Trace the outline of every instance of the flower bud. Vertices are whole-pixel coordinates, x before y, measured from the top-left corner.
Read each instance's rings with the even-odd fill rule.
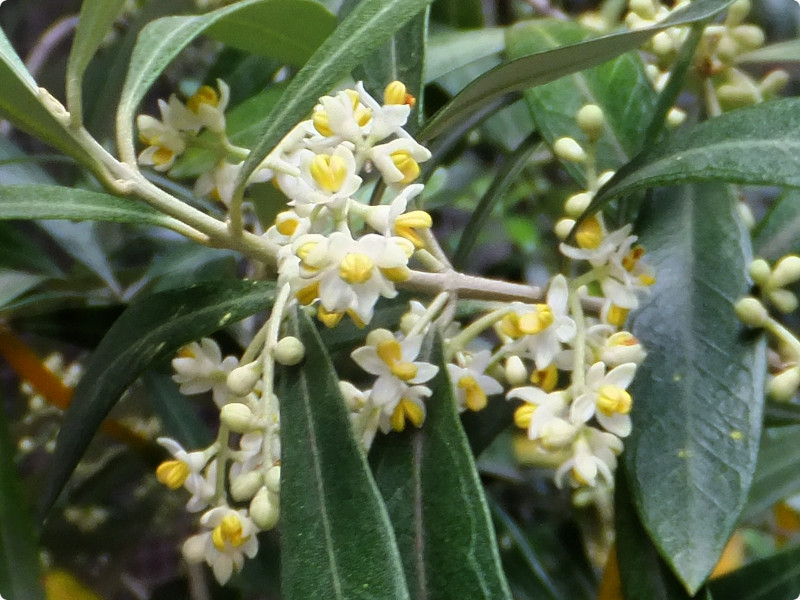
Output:
[[[675,47],[671,38],[667,32],[663,31],[653,36],[651,40],[651,46],[653,53],[659,56],[664,56],[674,51]]]
[[[587,104],[578,111],[576,118],[577,124],[590,140],[597,140],[602,134],[605,121],[603,111],[599,106],[592,104]]]
[[[591,202],[594,194],[587,192],[583,192],[572,195],[565,202],[564,207],[565,213],[570,217],[577,218],[584,212]]]
[[[258,471],[249,471],[238,476],[231,481],[230,488],[231,495],[235,501],[241,502],[252,499],[256,493],[263,484],[263,477]]]
[[[666,122],[669,127],[676,128],[683,124],[687,116],[686,112],[679,108],[673,106],[668,113],[666,118]]]
[[[615,171],[611,170],[606,170],[599,174],[597,178],[597,182],[598,188],[603,186],[611,180],[615,174]]]
[[[748,86],[746,87],[741,85],[723,84],[717,90],[717,95],[720,101],[726,104],[738,106],[745,106],[756,102],[757,100],[752,89]]]
[[[743,297],[736,302],[734,309],[737,316],[744,324],[753,327],[762,327],[769,317],[767,310],[764,306],[758,299],[751,297]]]
[[[279,508],[277,503],[273,501],[269,492],[266,487],[261,487],[254,497],[250,504],[250,517],[259,529],[264,530],[269,530],[275,527],[279,518]]]
[[[220,420],[232,431],[238,433],[246,433],[252,430],[254,417],[250,408],[244,404],[233,402],[222,407],[220,415]]]
[[[777,289],[772,291],[768,295],[769,299],[777,309],[779,311],[784,314],[792,312],[798,308],[798,299],[794,293],[785,289]]]
[[[768,385],[768,392],[771,398],[780,402],[788,402],[794,397],[800,384],[800,366],[795,365],[786,369],[772,377]]]
[[[566,218],[558,221],[555,225],[554,231],[556,236],[562,241],[566,239],[569,235],[575,225],[575,220]]]
[[[256,361],[241,366],[234,369],[229,373],[226,381],[226,385],[234,396],[242,397],[247,395],[253,390],[261,375],[261,366],[260,361]]]
[[[556,450],[564,447],[572,443],[578,431],[577,427],[562,419],[554,418],[542,427],[539,437],[544,447],[549,450]]]
[[[746,50],[752,50],[761,47],[764,43],[765,39],[764,32],[761,28],[756,25],[747,24],[735,27],[732,32],[734,39],[742,45]]]
[[[281,467],[276,465],[270,468],[267,472],[265,478],[265,485],[269,491],[275,494],[280,494],[281,482]]]
[[[287,336],[278,341],[273,354],[275,361],[280,364],[286,366],[292,366],[296,365],[302,361],[305,355],[305,348],[303,344],[298,338],[291,336]]]
[[[739,217],[743,224],[748,230],[752,230],[756,226],[756,221],[751,209],[750,209],[749,205],[744,202],[736,202],[736,209]]]
[[[182,547],[182,553],[187,562],[192,563],[199,563],[205,561],[205,554],[206,538],[202,535],[196,535],[188,538],[184,543]]]
[[[789,74],[785,70],[777,69],[767,74],[761,81],[758,86],[763,94],[768,96],[778,92],[787,84],[790,78]]]
[[[505,376],[508,383],[512,386],[524,386],[527,382],[528,372],[523,362],[519,356],[514,355],[507,358],[505,364]]]
[[[656,14],[656,10],[652,0],[629,0],[629,10],[643,19],[651,20],[655,19]]]
[[[340,381],[339,384],[340,391],[345,401],[346,405],[351,412],[355,412],[363,408],[366,403],[366,397],[364,393],[351,383],[346,381]]]
[[[787,255],[782,258],[776,263],[766,285],[771,288],[784,287],[797,281],[800,279],[800,257],[793,255]]]
[[[725,25],[732,27],[737,25],[742,22],[749,13],[751,9],[751,5],[750,0],[737,0],[729,7]]]
[[[586,157],[586,153],[575,139],[568,137],[563,137],[556,140],[553,146],[553,151],[556,156],[566,161],[579,163],[585,161]]]
[[[764,286],[771,274],[771,268],[766,260],[758,258],[758,259],[753,260],[749,268],[749,274],[755,283],[760,286]]]

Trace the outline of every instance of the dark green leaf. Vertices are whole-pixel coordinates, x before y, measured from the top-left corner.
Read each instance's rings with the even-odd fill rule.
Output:
[[[768,398],[764,410],[764,419],[766,428],[779,427],[784,427],[794,425],[800,425],[800,405],[794,401],[786,402],[775,401]]]
[[[800,491],[800,473],[798,467],[800,460],[800,446],[797,442],[800,434],[800,426],[791,426],[773,430],[766,429],[762,437],[756,470],[746,506],[742,514],[743,521],[754,518],[777,502],[786,498]]]
[[[543,85],[526,89],[524,96],[536,128],[550,145],[559,137],[570,136],[583,145],[587,142],[586,136],[578,126],[575,117],[582,106],[589,103],[597,105],[602,109],[605,117],[604,133],[598,142],[597,157],[598,172],[618,168],[638,152],[642,135],[650,120],[657,99],[638,53],[627,53],[596,67],[578,72]],[[506,36],[507,54],[512,59],[583,42],[594,34],[575,21],[544,20],[527,23],[508,29]],[[566,165],[583,184],[585,177],[582,168],[570,163]]]
[[[768,558],[760,560],[741,568],[726,576],[711,582],[709,586],[715,600],[792,600],[796,598],[800,589],[800,548],[795,547]]]
[[[733,0],[708,0],[703,2],[694,2],[653,27],[638,30],[612,34],[560,48],[523,57],[506,63],[490,71],[465,88],[429,122],[418,137],[423,140],[438,136],[494,98],[515,91],[547,83],[559,78],[603,63],[638,47],[659,31],[668,27],[707,19],[724,9]]]
[[[163,427],[164,433],[179,442],[184,448],[191,449],[206,448],[213,440],[213,435],[208,427],[199,416],[191,404],[191,400],[181,394],[176,383],[168,376],[150,372],[145,374],[143,378],[144,384],[148,394],[148,398]]]
[[[4,306],[19,296],[30,290],[47,279],[44,275],[28,273],[0,268],[0,308]]]
[[[264,282],[232,281],[200,284],[187,288],[157,293],[134,301],[113,325],[87,362],[85,372],[75,391],[73,400],[60,431],[49,477],[49,484],[42,500],[42,508],[46,512],[57,498],[100,424],[131,383],[152,364],[170,357],[182,346],[269,307],[274,299],[274,284]]]
[[[695,593],[713,568],[738,519],[745,502],[755,468],[760,434],[766,363],[763,339],[752,340],[734,314],[733,303],[748,292],[749,284],[745,274],[750,255],[749,238],[735,210],[736,197],[725,187],[705,184],[658,191],[644,209],[640,223],[640,240],[647,249],[646,261],[655,267],[657,282],[630,323],[648,353],[633,383],[633,431],[626,443],[628,475],[642,522],[659,550],[690,592]]]
[[[305,343],[305,360],[301,365],[287,369],[282,375],[278,394],[281,400],[281,435],[291,442],[283,444],[281,493],[282,541],[282,590],[286,600],[307,600],[312,598],[349,599],[409,599],[408,593],[391,525],[363,453],[352,435],[349,418],[328,353],[309,318],[299,308],[290,318],[289,331]]]
[[[454,70],[476,61],[498,54],[505,49],[505,39],[504,30],[500,28],[487,28],[467,31],[449,32],[431,35],[428,40],[425,65],[425,82],[431,82]]]
[[[53,277],[59,277],[63,275],[62,271],[53,261],[51,256],[31,239],[30,232],[14,223],[0,223],[0,267],[19,270],[46,274]]]
[[[15,453],[7,425],[5,409],[0,407],[0,596],[12,600],[45,600],[45,594],[42,585],[35,529],[19,483],[20,477],[13,460]]]
[[[307,0],[267,0],[256,4],[252,4],[211,24],[205,34],[230,46],[252,53],[269,56],[296,67],[302,66],[325,39],[335,30],[336,18],[318,3]]]
[[[309,114],[319,97],[326,92],[353,69],[366,57],[428,5],[433,0],[363,0],[337,28],[290,83],[274,110],[270,113],[268,126],[260,133],[260,141],[252,149],[239,174],[238,185],[246,181],[285,134],[298,122]]]
[[[796,253],[800,251],[800,240],[797,235],[800,230],[800,190],[788,189],[776,200],[774,205],[764,218],[760,221],[753,233],[753,241],[754,251],[757,256],[770,260],[776,260],[790,253]]]
[[[800,40],[796,39],[773,44],[746,53],[737,57],[737,63],[753,63],[764,62],[768,63],[781,62],[797,62],[800,58]]]
[[[433,394],[427,401],[427,418],[421,429],[389,434],[376,439],[370,457],[376,479],[391,517],[413,599],[431,600],[461,598],[498,600],[503,598],[510,599],[510,592],[501,568],[496,539],[482,487],[468,443],[460,424],[451,382],[447,373],[441,342],[438,336],[434,342],[431,362],[439,366],[439,372],[430,384]]]
[[[432,18],[453,27],[466,29],[483,27],[483,8],[481,0],[439,0],[433,4],[432,11]]]

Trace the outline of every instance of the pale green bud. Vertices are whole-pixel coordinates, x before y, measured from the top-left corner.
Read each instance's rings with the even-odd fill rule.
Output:
[[[641,18],[647,20],[653,20],[656,15],[656,9],[652,0],[630,0],[628,6],[630,11],[634,13]]]
[[[738,42],[730,36],[724,35],[719,41],[716,47],[716,54],[719,59],[725,63],[730,63],[740,52],[740,46]]]
[[[798,299],[794,293],[785,289],[775,289],[777,290],[770,291],[768,295],[769,299],[779,311],[785,314],[795,311],[798,307]]]
[[[303,344],[298,338],[291,336],[287,336],[278,341],[273,354],[275,361],[280,364],[286,366],[293,366],[299,363],[304,359],[305,353],[305,348]]]
[[[235,402],[224,405],[220,413],[220,420],[232,431],[238,433],[246,433],[253,430],[253,425],[254,417],[250,408],[244,404]]]
[[[556,156],[566,161],[580,163],[586,161],[586,153],[576,140],[570,137],[563,137],[556,140],[553,146],[553,151]]]
[[[800,257],[793,255],[788,255],[783,257],[776,263],[768,280],[767,286],[777,288],[786,286],[800,280]]]
[[[593,104],[589,104],[582,107],[578,112],[576,118],[577,124],[590,140],[597,140],[602,134],[605,121],[603,110],[598,106]]]
[[[669,111],[666,118],[666,122],[668,126],[672,128],[676,128],[683,124],[686,119],[687,115],[685,111],[676,107],[672,107]]]
[[[757,298],[747,296],[742,298],[736,302],[734,309],[737,316],[744,324],[753,327],[763,327],[769,316],[768,312],[762,303]]]
[[[577,218],[584,212],[591,202],[593,194],[586,192],[582,192],[573,195],[568,198],[565,203],[564,206],[565,213],[570,217]]]
[[[566,239],[569,235],[573,228],[575,224],[575,220],[573,219],[566,218],[560,220],[555,224],[554,231],[557,237],[562,241]]]
[[[528,372],[523,362],[520,357],[514,355],[507,358],[504,366],[506,381],[513,386],[524,386],[528,381]]]
[[[662,31],[654,36],[651,41],[651,46],[653,53],[659,56],[663,56],[671,53],[676,49],[671,38],[667,32]]]
[[[267,472],[265,478],[265,485],[269,491],[275,494],[280,494],[281,484],[281,466],[272,466]]]
[[[250,393],[253,389],[261,376],[261,365],[259,360],[236,368],[229,373],[226,381],[226,385],[234,396],[243,397]]]
[[[758,48],[764,44],[765,38],[764,31],[759,27],[755,25],[748,25],[740,25],[734,28],[731,33],[735,40],[741,44],[745,49],[750,50]]]
[[[597,182],[598,188],[604,186],[607,182],[611,180],[615,174],[615,171],[611,170],[606,170],[599,174],[597,178]]]
[[[753,260],[749,268],[749,274],[755,283],[760,286],[764,286],[771,275],[771,269],[769,263],[763,259],[758,258]]]
[[[792,366],[773,376],[768,385],[768,393],[774,400],[782,402],[788,402],[794,397],[800,384],[800,367],[796,366]]]
[[[742,22],[749,13],[751,9],[751,5],[750,0],[736,0],[729,8],[726,20],[726,24],[730,27],[736,26]]]
[[[737,212],[742,222],[747,229],[751,230],[755,227],[756,221],[751,209],[750,209],[749,205],[744,202],[738,202],[736,205]]]
[[[757,102],[758,98],[754,95],[754,91],[749,86],[728,84],[722,84],[717,90],[717,96],[720,101],[726,104],[741,106],[752,104]]]
[[[255,495],[250,504],[250,517],[259,529],[264,530],[269,530],[275,527],[279,519],[280,512],[278,504],[274,502],[269,492],[266,487],[261,487]]]
[[[231,495],[233,499],[239,502],[246,501],[252,499],[256,493],[262,486],[264,482],[261,474],[256,471],[249,471],[238,476],[231,481],[230,488]]]
[[[789,74],[784,70],[780,69],[776,69],[767,74],[761,81],[759,84],[759,88],[764,95],[770,95],[775,94],[781,90],[788,82],[790,78]]]

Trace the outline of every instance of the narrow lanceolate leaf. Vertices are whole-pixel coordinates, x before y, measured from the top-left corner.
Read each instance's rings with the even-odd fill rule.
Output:
[[[599,209],[611,199],[644,188],[672,185],[696,181],[721,181],[733,183],[800,187],[800,98],[787,98],[733,111],[694,126],[683,128],[664,142],[646,150],[617,173],[596,195],[589,210]]]
[[[788,254],[800,252],[800,239],[797,234],[800,229],[800,190],[788,189],[777,199],[772,207],[753,232],[753,245],[755,255],[769,260],[776,260]]]
[[[434,342],[431,362],[439,366],[439,372],[430,384],[433,394],[426,402],[427,416],[422,428],[382,436],[376,440],[370,456],[377,481],[393,523],[412,597],[416,600],[448,600],[456,598],[510,600],[510,592],[501,567],[496,539],[482,487],[466,437],[461,427],[439,337]]]
[[[797,62],[800,58],[800,40],[795,39],[766,46],[741,55],[737,59],[737,63],[752,63],[765,62],[769,63],[780,62]]]
[[[106,221],[152,225],[164,227],[173,227],[181,225],[177,220],[157,212],[144,203],[103,193],[54,185],[36,184],[0,186],[0,220],[29,220],[36,219],[59,220],[83,220]]]
[[[21,490],[20,477],[13,460],[15,452],[9,433],[4,409],[0,407],[0,596],[12,600],[45,600],[45,594],[42,585],[39,564],[39,553],[36,543],[36,535],[33,522]]]
[[[537,130],[550,145],[559,137],[570,136],[585,145],[587,138],[575,121],[576,113],[586,104],[595,104],[603,110],[605,123],[603,133],[598,142],[597,158],[598,170],[617,169],[638,152],[641,135],[649,122],[656,98],[638,53],[627,53],[599,66],[564,77],[550,83],[525,90],[524,97]],[[507,56],[512,59],[584,41],[592,36],[592,32],[574,21],[544,20],[521,24],[506,31]],[[567,165],[582,181],[586,178],[582,168],[571,163]]]
[[[657,32],[669,27],[707,19],[724,9],[733,0],[708,0],[701,2],[694,2],[653,27],[627,32],[611,34],[586,41],[518,58],[493,69],[470,84],[437,113],[420,134],[422,140],[435,137],[497,97],[516,91],[550,82],[562,77],[600,64],[639,47]]]
[[[403,600],[409,597],[392,528],[364,455],[351,431],[349,417],[329,355],[313,324],[303,312],[299,310],[290,316],[289,330],[303,341],[305,348],[304,363],[283,371],[278,392],[281,408],[281,435],[288,442],[283,445],[281,494],[282,572],[282,594],[288,600],[307,600],[313,598],[340,600],[382,598]]]
[[[631,321],[632,329],[649,353],[637,374],[631,391],[634,399],[633,431],[626,444],[628,474],[641,520],[656,546],[690,593],[696,592],[714,566],[743,509],[755,468],[760,435],[766,361],[763,341],[748,334],[733,312],[733,303],[748,292],[749,284],[745,274],[750,257],[749,236],[739,221],[735,198],[725,186],[705,184],[658,191],[645,207],[639,226],[640,241],[648,251],[644,259],[655,268],[657,281]]]
[[[745,508],[742,514],[742,519],[746,520],[757,516],[777,502],[800,492],[800,471],[797,467],[800,462],[800,447],[797,443],[800,427],[792,426],[771,430],[767,429],[762,437],[758,460],[758,464]]]
[[[135,300],[111,327],[86,364],[86,371],[77,387],[59,434],[49,477],[49,484],[42,501],[44,511],[48,510],[57,498],[100,424],[128,387],[153,363],[165,360],[174,355],[180,347],[269,307],[274,300],[274,283],[243,281],[226,281],[200,284],[186,288],[165,291]]]
[[[81,9],[78,23],[67,66],[66,86],[67,90],[67,104],[72,114],[73,122],[78,124],[82,122],[82,86],[84,73],[90,61],[111,29],[115,20],[120,13],[125,0],[84,0]]]
[[[246,181],[277,143],[298,122],[309,115],[319,96],[328,92],[332,86],[348,74],[365,58],[378,48],[409,21],[434,0],[362,0],[359,4],[315,53],[305,66],[293,79],[270,116],[269,123],[260,136],[260,141],[252,149],[239,175],[238,186]]]
[[[776,600],[781,599],[792,600],[796,598],[800,589],[800,547],[794,547],[768,558],[756,561],[722,578],[713,581],[708,585],[714,600]]]
[[[624,470],[619,470],[616,477],[615,494],[615,519],[616,535],[615,546],[623,594],[625,600],[689,600],[687,593],[660,556],[643,527],[638,517],[631,497],[632,491],[628,483]]]
[[[465,31],[452,31],[436,34],[429,37],[426,50],[425,73],[425,81],[430,82],[459,68],[488,57],[499,54],[505,49],[505,37],[504,30],[500,28],[485,28]]]

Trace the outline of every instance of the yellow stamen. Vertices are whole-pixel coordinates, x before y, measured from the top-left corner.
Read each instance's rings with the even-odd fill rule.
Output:
[[[631,309],[626,309],[613,304],[612,304],[607,312],[606,319],[609,324],[620,327],[624,324]]]
[[[381,268],[380,270],[383,275],[388,279],[393,282],[402,282],[408,280],[411,274],[411,272],[407,267],[403,266],[397,266],[399,267]]]
[[[212,532],[212,541],[215,547],[220,551],[224,551],[227,542],[236,547],[241,547],[250,537],[243,535],[243,528],[238,516],[234,512],[225,516],[220,524],[216,526]]]
[[[339,191],[344,183],[347,176],[347,166],[345,160],[339,156],[333,155],[325,155],[321,154],[315,156],[310,165],[310,174],[320,188],[329,193],[333,193]]]
[[[530,425],[533,416],[536,409],[535,405],[526,403],[520,406],[515,410],[513,418],[516,426],[522,429],[528,429]]]
[[[303,305],[308,305],[318,298],[319,294],[319,282],[315,282],[303,288],[294,293],[299,303]]]
[[[393,81],[387,85],[384,91],[384,105],[398,105],[405,104],[406,96],[407,92],[406,87],[401,81]]]
[[[334,134],[329,125],[329,120],[327,112],[321,108],[314,111],[312,117],[312,122],[314,127],[319,133],[325,137],[329,137]]]
[[[603,238],[603,229],[598,217],[594,215],[581,223],[576,234],[576,241],[579,247],[585,249],[595,249],[601,245]]]
[[[376,351],[380,359],[390,367],[402,359],[402,349],[398,341],[393,339],[390,339],[379,343],[376,347]]]
[[[628,272],[632,272],[636,266],[638,262],[645,253],[644,247],[640,245],[632,247],[628,254],[622,259],[622,265]]]
[[[500,329],[502,333],[514,339],[521,337],[523,334],[519,327],[519,316],[515,313],[510,313],[502,318],[500,324]]]
[[[216,91],[212,87],[203,85],[199,88],[195,94],[188,99],[187,106],[193,113],[198,114],[201,106],[205,104],[215,107],[219,105],[219,97]]]
[[[534,335],[539,333],[551,325],[554,321],[554,316],[548,304],[536,304],[534,312],[524,314],[519,317],[518,326],[519,330],[524,334],[530,335]]]
[[[579,472],[575,466],[571,470],[571,474],[575,481],[580,485],[585,486],[589,485],[587,481]]]
[[[641,284],[646,286],[650,286],[656,283],[656,279],[654,276],[647,274],[641,274],[638,278]]]
[[[362,329],[367,325],[355,312],[348,308],[347,313],[348,315],[356,326],[360,329]]]
[[[155,152],[152,157],[154,165],[161,166],[167,164],[174,158],[175,154],[173,151],[168,148],[164,147],[159,147]]]
[[[374,264],[370,257],[364,254],[358,253],[348,253],[342,260],[339,266],[339,274],[342,279],[350,284],[362,284],[369,280],[372,276],[372,272]]]
[[[320,304],[318,307],[317,318],[329,328],[335,327],[341,320],[345,312],[328,311]]]
[[[391,373],[403,381],[409,381],[413,379],[417,376],[418,368],[415,364],[408,362],[396,362],[390,366]]]
[[[623,331],[615,333],[608,338],[608,347],[625,346],[635,346],[639,344],[639,340],[629,332]]]
[[[402,432],[405,428],[406,420],[410,421],[415,427],[419,428],[424,421],[424,413],[421,407],[415,403],[403,397],[399,402],[390,418],[390,423],[393,429],[398,432]]]
[[[285,212],[278,215],[275,222],[276,228],[280,234],[288,237],[293,235],[299,225],[299,221],[289,212]]]
[[[606,416],[611,416],[616,413],[625,415],[630,412],[632,405],[632,399],[629,393],[625,390],[617,386],[609,385],[604,385],[598,391],[598,397],[596,401],[597,409]]]
[[[156,470],[156,476],[158,481],[166,486],[170,489],[175,490],[181,487],[189,476],[190,472],[189,466],[184,462],[177,460],[169,460],[161,463]]]
[[[180,348],[177,355],[180,358],[198,358],[194,352],[193,347],[190,343]]]
[[[534,370],[530,377],[531,383],[539,387],[544,391],[549,393],[555,388],[558,381],[558,370],[555,364],[552,364],[541,370]]]
[[[390,158],[397,169],[403,174],[403,179],[398,183],[408,184],[414,181],[420,174],[420,166],[407,150],[399,150],[390,154]]]
[[[396,218],[394,228],[396,234],[410,241],[418,249],[424,247],[425,243],[416,231],[418,229],[429,229],[432,225],[432,220],[430,215],[424,211],[419,210],[406,213],[401,215]]]
[[[460,378],[457,385],[461,389],[465,390],[465,403],[468,409],[474,411],[481,411],[487,404],[487,397],[475,378],[469,374]]]

